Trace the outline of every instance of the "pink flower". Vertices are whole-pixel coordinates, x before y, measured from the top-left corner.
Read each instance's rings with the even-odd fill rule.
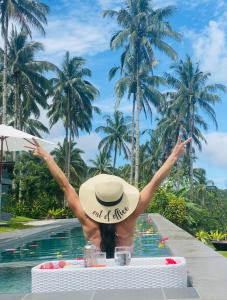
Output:
[[[47,262],[49,263],[45,263],[40,266],[40,269],[55,269],[55,267],[53,263],[51,262]]]
[[[59,260],[58,265],[60,268],[64,268],[64,267],[66,264],[66,262],[64,261],[60,261]]]
[[[177,264],[177,263],[174,259],[170,258],[166,258],[165,261],[166,259],[166,263],[164,264],[168,265],[173,264]]]

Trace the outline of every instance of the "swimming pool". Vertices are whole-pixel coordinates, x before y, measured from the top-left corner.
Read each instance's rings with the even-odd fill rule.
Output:
[[[0,254],[0,263],[4,263],[4,267],[0,267],[0,293],[29,293],[31,290],[31,267],[37,264],[41,261],[55,260],[60,259],[73,259],[77,257],[81,257],[83,254],[84,239],[81,227],[73,227],[65,229],[61,232],[50,232],[45,238],[25,243],[16,248],[11,248],[5,249]],[[166,247],[160,248],[159,245],[160,237],[153,227],[148,223],[146,218],[140,218],[137,223],[135,235],[135,241],[134,256],[138,257],[151,256],[169,256],[171,251]]]

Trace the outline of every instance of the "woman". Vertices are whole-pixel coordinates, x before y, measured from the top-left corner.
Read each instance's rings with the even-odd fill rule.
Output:
[[[185,146],[192,140],[190,138],[183,142],[179,136],[178,141],[171,154],[160,169],[156,173],[148,184],[144,188],[141,192],[131,185],[119,177],[105,174],[101,174],[87,180],[81,187],[78,195],[63,173],[49,153],[48,153],[34,140],[33,146],[26,146],[33,150],[33,154],[42,158],[46,163],[51,173],[64,192],[69,206],[80,222],[86,239],[90,241],[99,248],[107,253],[108,258],[114,257],[114,246],[129,246],[133,248],[133,236],[137,218],[144,212],[153,196],[155,191],[166,177],[174,164],[184,152]]]

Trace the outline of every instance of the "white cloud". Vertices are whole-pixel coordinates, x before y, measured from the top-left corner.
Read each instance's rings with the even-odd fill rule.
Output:
[[[34,36],[34,40],[39,40],[45,45],[45,52],[42,56],[48,57],[52,61],[59,61],[59,57],[63,55],[68,50],[75,55],[92,55],[109,49],[109,43],[112,35],[116,28],[115,22],[109,18],[103,18],[102,13],[104,2],[98,0],[91,6],[91,1],[79,1],[75,3],[77,1],[64,1],[62,0],[58,6],[62,8],[61,13],[52,15],[48,19],[48,25],[46,29],[46,36],[44,37],[37,33]]]
[[[184,35],[192,42],[192,46],[195,60],[200,62],[200,67],[203,71],[210,72],[212,76],[212,82],[227,84],[227,78],[226,74],[227,66],[227,3],[222,3],[222,1],[215,7],[215,11],[213,15],[211,15],[211,19],[208,24],[200,32],[196,32],[191,30],[184,29]],[[214,15],[220,15],[215,18]]]
[[[81,149],[85,152],[82,156],[85,161],[87,162],[91,159],[95,158],[96,155],[98,151],[98,145],[101,139],[101,138],[98,134],[94,133],[89,134],[91,135],[86,135],[82,136],[75,140],[77,143],[77,147]]]
[[[81,21],[72,17],[70,17],[66,20],[62,18],[60,19],[52,18],[49,22],[49,26],[47,32],[47,34],[45,38],[42,37],[38,38],[44,45],[45,49],[45,56],[52,57],[52,59],[56,60],[56,58],[63,55],[67,50],[76,55],[95,54],[103,51],[109,49],[109,42],[111,35],[112,30],[111,26],[100,20],[100,22],[95,21],[87,20],[87,22]]]
[[[200,61],[200,65],[202,70],[211,72],[213,80],[219,83],[223,83],[227,84],[227,78],[226,74],[227,66],[227,38],[224,26],[222,24],[215,21],[210,21],[209,24],[201,34],[194,36],[193,43],[193,47],[196,60]]]
[[[203,150],[201,154],[199,154],[199,159],[203,162],[210,166],[214,166],[218,168],[223,170],[223,169],[227,171],[227,154],[226,156],[227,150],[227,133],[225,132],[211,132],[213,133],[206,134],[205,137],[208,143],[203,145]]]
[[[104,102],[97,104],[97,106],[101,109],[102,113],[106,114],[110,114],[114,113],[115,109],[115,106],[113,102],[111,102],[111,106],[108,101]],[[126,114],[130,114],[132,111],[132,104],[128,103],[130,104],[124,104],[119,106],[117,109],[122,112]]]

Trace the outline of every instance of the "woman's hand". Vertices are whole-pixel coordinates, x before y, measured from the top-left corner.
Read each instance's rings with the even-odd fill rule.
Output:
[[[187,144],[190,142],[191,142],[192,138],[191,137],[184,141],[181,140],[181,136],[179,136],[178,139],[177,143],[173,149],[172,153],[171,154],[174,158],[178,159],[184,152],[185,154],[185,149]]]
[[[29,146],[24,146],[27,148],[31,149],[34,156],[37,156],[42,158],[46,160],[49,156],[49,153],[45,151],[41,145],[33,138],[33,142],[29,141],[32,144]]]

